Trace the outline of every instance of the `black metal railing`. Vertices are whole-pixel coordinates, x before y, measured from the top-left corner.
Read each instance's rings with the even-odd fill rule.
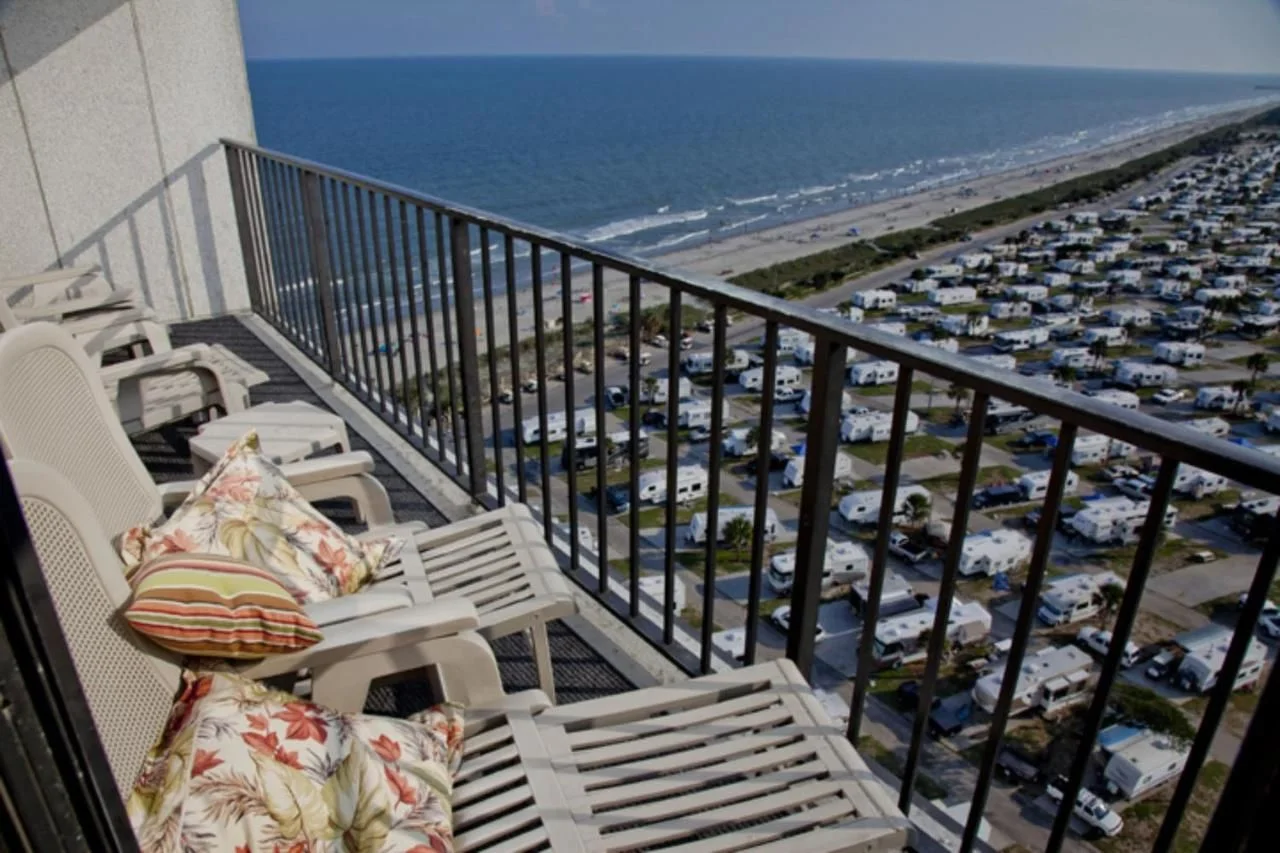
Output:
[[[1077,436],[1085,429],[1130,443],[1161,458],[1110,646],[1090,701],[1047,849],[1060,849],[1137,613],[1180,465],[1197,466],[1266,493],[1280,491],[1280,459],[1185,428],[728,283],[677,272],[558,234],[291,156],[224,141],[253,309],[443,468],[482,505],[528,500],[539,507],[547,538],[560,546],[566,572],[686,668],[707,671],[739,662],[714,652],[722,450],[723,406],[727,396],[724,358],[732,315],[740,315],[734,334],[752,323],[762,326],[763,354],[745,628],[741,662],[755,661],[767,544],[768,481],[781,330],[788,327],[813,336],[814,359],[786,654],[807,674],[815,671],[815,636],[829,529],[848,347],[899,365],[882,489],[847,728],[854,743],[862,732],[875,663],[872,652],[907,442],[907,419],[916,378],[925,375],[973,392],[936,609],[900,791],[901,808],[910,809],[947,641],[947,630],[992,399],[1014,403],[1061,423],[1006,667],[978,771],[961,850],[973,850],[1030,637]],[[683,448],[678,387],[684,307],[695,303],[708,307],[714,357],[710,379],[711,439],[705,509],[708,544],[699,564],[703,596],[696,635],[679,622],[674,608],[682,509],[677,479]],[[640,541],[642,296],[654,292],[666,306],[665,508],[661,543]],[[1280,559],[1280,533],[1273,533],[1260,558],[1232,640],[1154,849],[1169,850],[1223,714]],[[629,530],[610,533],[606,464],[607,338],[625,342],[630,363],[617,371],[628,379]],[[576,455],[579,432],[596,434],[595,546],[584,548]],[[592,375],[591,429],[578,430],[575,359]],[[657,607],[639,591],[645,555],[657,561],[666,585]],[[553,473],[553,415],[562,411],[564,458],[572,461],[562,484]],[[520,393],[526,358],[531,358],[537,418],[529,418]],[[552,402],[551,375],[556,342],[562,362],[562,398]],[[622,305],[609,307],[615,326],[607,327],[606,304],[612,281],[621,285]],[[557,507],[568,517],[567,536],[555,527]],[[545,293],[553,269],[560,293]],[[1217,817],[1227,821],[1232,804],[1223,802]],[[546,315],[558,304],[559,325]]]

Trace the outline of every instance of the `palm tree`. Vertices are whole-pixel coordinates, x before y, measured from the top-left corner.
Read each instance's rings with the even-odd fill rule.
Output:
[[[976,326],[985,315],[982,311],[975,310],[971,310],[966,313],[966,335],[970,336],[974,336]]]
[[[1097,338],[1089,346],[1089,353],[1094,359],[1094,366],[1095,370],[1100,370],[1102,364],[1106,359],[1109,347],[1109,342],[1104,338]]]
[[[1124,345],[1124,350],[1127,355],[1131,352],[1135,344],[1134,337],[1138,327],[1136,321],[1131,318],[1124,321],[1122,325],[1126,333],[1126,339]]]
[[[753,531],[753,524],[751,519],[745,516],[740,515],[732,518],[725,524],[724,533],[724,539],[727,546],[738,552],[742,552],[750,545]]]
[[[648,376],[643,379],[643,384],[645,392],[645,398],[648,407],[652,407],[655,395],[659,384],[657,379],[652,376]]]
[[[955,415],[959,417],[963,405],[971,398],[971,394],[970,390],[962,386],[951,384],[947,389],[946,393],[947,397],[955,403]]]
[[[930,499],[926,496],[918,493],[914,493],[908,496],[906,516],[909,524],[913,526],[919,526],[928,519],[930,510]]]
[[[1069,388],[1072,387],[1077,375],[1077,371],[1075,367],[1070,365],[1064,365],[1055,369],[1054,373],[1057,379]]]
[[[1231,387],[1235,394],[1235,398],[1232,407],[1232,412],[1238,415],[1241,408],[1247,400],[1248,392],[1250,388],[1250,381],[1241,379],[1232,382]]]
[[[1113,583],[1107,584],[1099,588],[1099,593],[1102,600],[1102,609],[1105,617],[1110,618],[1119,608],[1124,595],[1125,589],[1122,585]]]
[[[1257,379],[1260,374],[1266,373],[1270,365],[1270,360],[1268,354],[1261,352],[1255,352],[1248,357],[1245,366],[1251,371],[1250,386],[1256,385]]]
[[[746,444],[748,448],[757,449],[760,436],[760,429],[758,425],[753,425],[747,429],[746,436]]]

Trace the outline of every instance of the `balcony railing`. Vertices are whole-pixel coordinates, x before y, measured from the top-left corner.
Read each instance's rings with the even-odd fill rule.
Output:
[[[679,337],[686,304],[709,307],[714,354],[725,353],[731,317],[763,324],[763,373],[745,626],[745,664],[757,656],[769,502],[768,481],[780,333],[789,327],[813,336],[814,358],[787,653],[806,673],[812,670],[849,347],[898,365],[888,449],[847,731],[857,743],[874,668],[873,652],[915,377],[924,374],[973,393],[933,626],[900,788],[900,806],[909,811],[940,671],[990,407],[994,400],[1020,405],[1061,423],[1005,670],[1017,674],[1026,655],[1076,438],[1084,429],[1130,443],[1160,459],[1109,648],[1089,705],[1047,849],[1060,850],[1105,711],[1151,570],[1179,465],[1195,466],[1265,492],[1280,491],[1280,460],[1199,432],[718,280],[697,277],[595,247],[577,238],[522,224],[348,172],[235,142],[225,142],[253,309],[486,506],[535,497],[549,539],[560,546],[566,572],[677,661],[704,672],[733,663],[715,653],[712,641],[717,563],[726,371],[725,358],[715,358],[710,377],[709,481],[705,511],[710,542],[702,559],[703,602],[696,636],[678,623],[674,605],[680,506],[676,486],[680,458]],[[655,603],[641,593],[640,461],[630,454],[629,531],[610,537],[605,459],[607,321],[629,350],[629,447],[639,444],[643,294],[657,290],[667,306],[666,498],[661,558],[665,600]],[[1266,543],[1226,656],[1153,850],[1168,852],[1224,713],[1280,558],[1280,530]],[[576,458],[576,362],[589,361],[597,448],[595,547],[582,545],[578,474],[571,469],[562,488],[552,473],[550,414],[560,408],[570,418],[563,437],[566,459]],[[1018,681],[1004,678],[994,710],[960,849],[973,849]],[[537,441],[525,441],[521,334],[530,309],[536,378]],[[1226,850],[1242,823],[1225,797],[1201,849]],[[548,364],[563,360],[562,400],[552,401]],[[626,298],[606,313],[607,285],[624,281]],[[558,491],[566,492],[567,534],[554,522]],[[504,418],[503,375],[511,385],[511,418]],[[557,330],[545,315],[556,302],[563,321]],[[1249,783],[1233,775],[1229,790]],[[502,440],[509,424],[513,447]],[[611,549],[628,556],[611,562]]]

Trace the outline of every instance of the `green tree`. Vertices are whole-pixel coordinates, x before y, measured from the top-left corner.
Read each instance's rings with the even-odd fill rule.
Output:
[[[1101,370],[1102,364],[1106,360],[1109,348],[1109,342],[1104,338],[1097,338],[1089,346],[1089,353],[1094,359],[1094,370]]]
[[[916,281],[920,281],[927,278],[927,274],[923,268],[914,268],[910,274],[910,278]]]
[[[649,408],[654,405],[653,401],[659,385],[658,380],[652,376],[648,376],[643,379],[643,384],[645,392],[645,399]]]
[[[1150,730],[1170,737],[1184,746],[1191,743],[1196,733],[1196,728],[1178,706],[1148,688],[1118,681],[1113,686],[1109,699],[1111,705],[1125,720]]]
[[[1075,367],[1070,365],[1062,365],[1054,369],[1054,374],[1057,379],[1069,388],[1073,386],[1073,384],[1077,377],[1077,371]]]
[[[906,510],[907,520],[910,525],[918,527],[928,520],[930,511],[930,499],[926,496],[918,493],[914,493],[908,496]]]
[[[742,552],[750,545],[753,531],[753,523],[749,517],[739,515],[732,518],[725,524],[724,533],[724,539],[727,546],[737,552]]]
[[[957,416],[961,414],[962,406],[970,400],[971,394],[970,390],[962,386],[952,384],[948,386],[946,393],[947,397],[955,403],[955,413]]]
[[[746,444],[751,450],[758,449],[761,431],[759,425],[752,425],[747,429],[746,436]]]
[[[1241,379],[1232,382],[1231,387],[1235,393],[1235,397],[1232,406],[1232,412],[1238,414],[1247,402],[1248,396],[1248,392],[1251,386],[1249,381]]]
[[[1248,357],[1245,366],[1251,371],[1250,382],[1250,387],[1256,385],[1257,379],[1260,374],[1266,373],[1270,365],[1270,360],[1268,355],[1263,352],[1255,352]]]
[[[975,309],[966,312],[966,324],[965,331],[967,336],[973,336],[976,332],[977,327],[981,320],[986,316],[984,312]]]
[[[1130,318],[1125,320],[1122,326],[1127,334],[1123,348],[1126,354],[1131,353],[1135,344],[1135,339],[1138,327],[1134,319]]]
[[[1102,600],[1102,609],[1105,616],[1108,619],[1117,612],[1124,596],[1124,586],[1112,583],[1103,586],[1099,588],[1099,594]]]

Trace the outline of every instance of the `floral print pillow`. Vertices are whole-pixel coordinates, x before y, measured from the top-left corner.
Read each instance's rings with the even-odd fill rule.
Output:
[[[231,673],[189,673],[162,735],[146,759],[128,803],[129,815],[142,853],[185,853],[189,851],[272,851],[412,853],[449,853],[452,849],[451,781],[461,761],[463,720],[458,706],[442,705],[416,716],[415,721],[334,712]]]
[[[156,527],[135,527],[124,534],[120,551],[129,577],[147,561],[169,553],[194,552],[237,558],[271,573],[300,604],[310,604],[359,591],[399,552],[400,541],[391,539],[363,543],[347,535],[303,498],[283,475],[279,468],[261,454],[257,432],[252,430],[231,446],[166,522]]]

